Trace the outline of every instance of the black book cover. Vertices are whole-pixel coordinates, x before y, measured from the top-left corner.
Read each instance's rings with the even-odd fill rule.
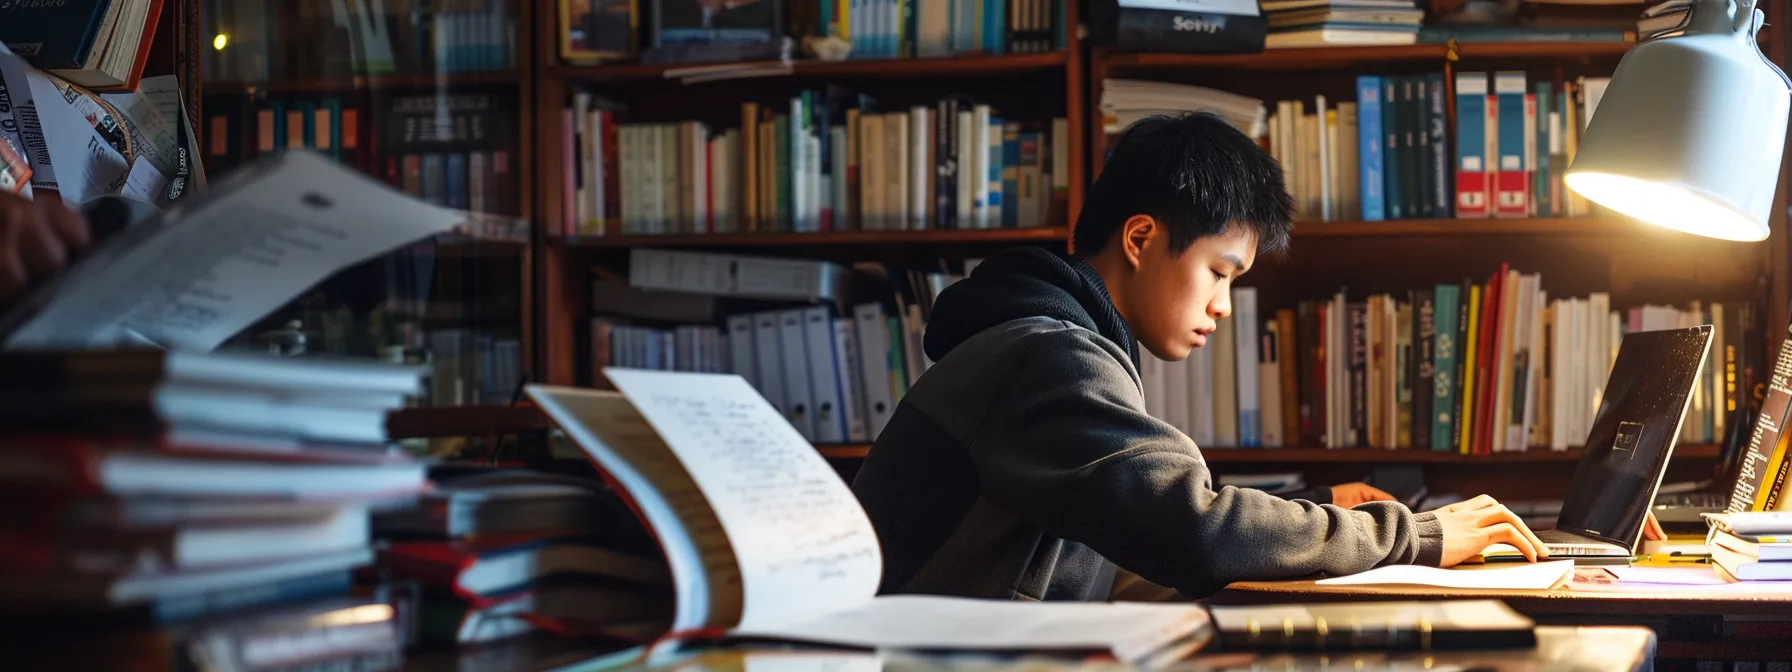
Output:
[[[1349,417],[1349,431],[1346,441],[1346,446],[1368,447],[1367,422],[1367,401],[1368,395],[1366,373],[1367,359],[1366,302],[1349,302],[1346,307],[1348,325]]]
[[[1446,139],[1448,131],[1444,79],[1440,72],[1428,76],[1426,82],[1428,110],[1427,114],[1429,142],[1429,174],[1431,178],[1431,193],[1433,217],[1445,219],[1454,217],[1453,204],[1454,187],[1450,165],[1450,149]]]
[[[1323,397],[1324,391],[1317,386],[1315,373],[1317,368],[1319,340],[1319,329],[1316,306],[1312,301],[1301,301],[1297,308],[1297,345],[1299,392],[1299,432],[1297,436],[1286,438],[1294,445],[1323,445]]]
[[[1268,30],[1267,19],[1260,14],[1253,16],[1126,6],[1115,0],[1095,0],[1088,4],[1089,43],[1121,51],[1200,53],[1257,53],[1263,51]]]
[[[1434,338],[1435,334],[1434,290],[1412,291],[1412,302],[1414,314],[1413,359],[1410,366],[1413,401],[1411,437],[1412,448],[1419,450],[1430,450],[1432,436],[1431,427],[1434,420],[1433,405]]]

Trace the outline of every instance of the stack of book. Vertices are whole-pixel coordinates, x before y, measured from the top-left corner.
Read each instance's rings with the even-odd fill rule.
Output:
[[[83,624],[83,637],[47,641],[45,655],[86,666],[175,654],[177,670],[208,649],[233,658],[258,656],[252,642],[287,637],[294,645],[261,652],[289,663],[329,661],[361,670],[396,667],[403,643],[392,606],[350,596],[351,570],[370,561],[369,508],[416,495],[423,488],[423,466],[386,449],[385,415],[420,390],[420,372],[412,368],[333,360],[285,359],[246,354],[195,355],[152,351],[35,351],[0,354],[0,424],[10,428],[0,440],[0,485],[27,515],[11,516],[1,532],[9,542],[0,583],[0,618],[26,628]]]
[[[1216,114],[1240,131],[1253,138],[1264,136],[1267,113],[1264,103],[1258,99],[1200,86],[1124,79],[1104,79],[1100,107],[1105,133],[1118,133],[1142,119],[1158,115],[1171,115],[1187,111],[1204,111]]]
[[[537,632],[603,636],[636,642],[665,630],[673,607],[670,576],[658,548],[622,500],[596,480],[517,469],[442,466],[431,471],[433,489],[416,507],[383,511],[374,517],[374,531],[384,541],[376,570],[388,578],[420,584],[419,618],[413,620],[412,638],[425,645],[457,645],[492,641]]]
[[[1416,43],[1424,11],[1415,6],[1411,0],[1266,0],[1260,4],[1269,26],[1266,48],[1294,48],[1328,46],[1405,45]]]
[[[1707,514],[1711,529],[1708,541],[1715,572],[1727,581],[1792,580],[1792,511]]]

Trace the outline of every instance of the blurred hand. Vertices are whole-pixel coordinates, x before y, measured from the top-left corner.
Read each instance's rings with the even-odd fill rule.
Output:
[[[1546,547],[1528,528],[1518,516],[1489,496],[1482,495],[1473,499],[1440,508],[1435,512],[1443,530],[1443,553],[1440,566],[1450,567],[1479,556],[1488,546],[1499,543],[1509,544],[1532,562],[1548,556]]]
[[[1647,514],[1643,531],[1644,539],[1655,541],[1665,540],[1667,538],[1665,532],[1654,515],[1652,511]]]
[[[1332,503],[1337,506],[1345,508],[1351,508],[1364,503],[1378,501],[1395,501],[1394,497],[1388,493],[1362,482],[1356,482],[1331,486]]]
[[[66,208],[55,192],[40,192],[35,201],[15,194],[0,192],[0,301],[9,301],[24,293],[30,286],[56,273],[66,265],[73,253],[87,246],[91,237],[88,224],[85,219]]]

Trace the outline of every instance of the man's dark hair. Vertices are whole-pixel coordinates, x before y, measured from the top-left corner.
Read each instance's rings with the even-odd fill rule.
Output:
[[[1198,238],[1222,234],[1234,226],[1248,227],[1257,234],[1259,254],[1280,251],[1289,244],[1293,201],[1285,186],[1282,168],[1252,140],[1212,113],[1185,113],[1172,116],[1152,116],[1130,126],[1115,143],[1110,157],[1087,196],[1074,231],[1074,252],[1085,257],[1101,252],[1128,218],[1142,214],[1151,216],[1167,228],[1172,252],[1178,254],[1189,248]]]

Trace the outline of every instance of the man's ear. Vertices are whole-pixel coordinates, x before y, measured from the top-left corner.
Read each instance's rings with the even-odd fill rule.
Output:
[[[1147,243],[1154,233],[1158,232],[1159,227],[1154,217],[1140,214],[1132,216],[1123,223],[1120,232],[1120,249],[1123,258],[1131,269],[1137,271],[1141,265]]]

